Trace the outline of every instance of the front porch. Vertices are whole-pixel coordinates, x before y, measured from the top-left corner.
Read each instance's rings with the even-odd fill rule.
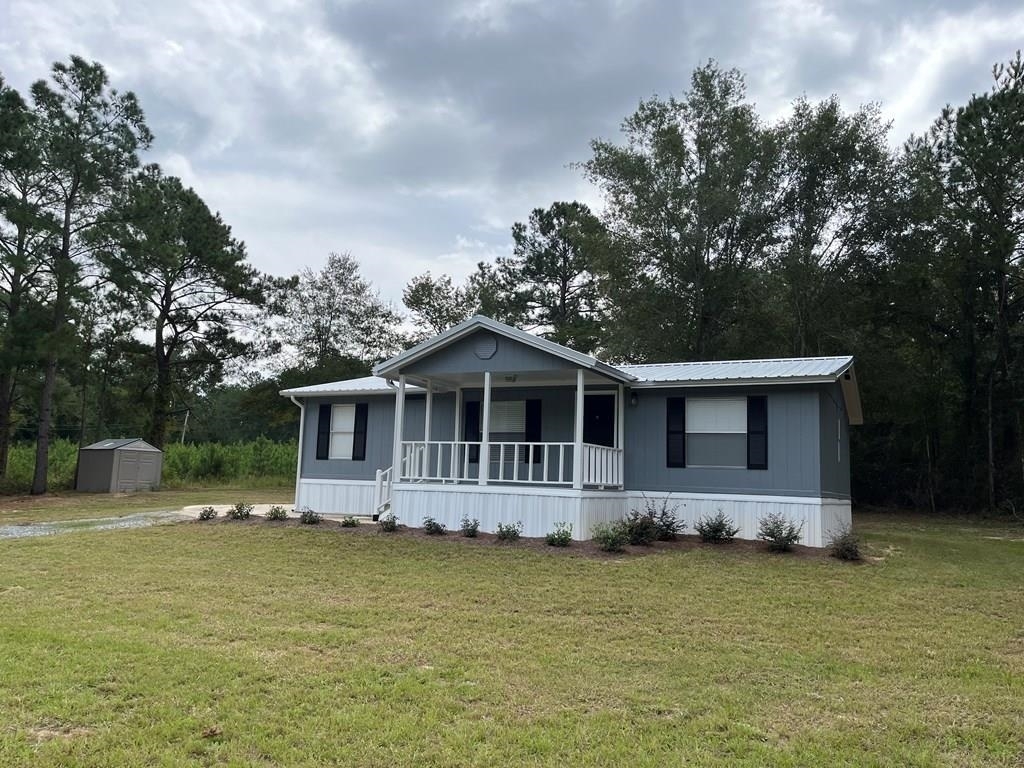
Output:
[[[437,485],[466,490],[490,486],[509,489],[516,487],[598,491],[621,491],[624,486],[624,386],[581,368],[556,373],[494,372],[488,370],[475,375],[454,373],[447,376],[412,376],[402,373],[397,376],[393,465],[377,471],[375,486],[375,509],[378,514],[391,508],[395,485]],[[408,439],[406,411],[407,389],[411,382],[423,390],[423,439]],[[448,398],[447,420],[438,424],[435,399],[442,395]],[[543,410],[541,396],[552,397],[559,394],[557,407],[549,401]],[[565,417],[571,409],[571,422]]]

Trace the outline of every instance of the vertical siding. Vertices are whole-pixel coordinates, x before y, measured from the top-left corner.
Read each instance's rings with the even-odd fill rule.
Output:
[[[311,398],[306,401],[303,446],[302,479],[374,480],[377,469],[390,468],[393,458],[393,430],[395,406],[395,396],[390,394],[364,396],[352,396],[325,398]],[[316,460],[316,447],[319,405],[324,404],[344,404],[368,402],[366,457],[365,461],[339,460]],[[435,394],[433,402],[432,435],[435,440],[452,440],[454,409],[454,394]],[[407,396],[405,411],[405,440],[423,440],[425,403],[424,394]]]
[[[627,489],[700,493],[753,493],[798,496],[819,496],[821,485],[819,440],[820,410],[817,390],[813,388],[752,387],[742,388],[720,388],[638,389],[633,391],[637,398],[637,406],[626,406],[625,479]],[[739,395],[767,395],[768,421],[768,470],[748,470],[744,468],[668,468],[666,460],[666,398],[671,397],[721,397]]]
[[[570,362],[517,341],[485,331],[479,331],[455,342],[402,369],[402,373],[421,375],[479,373],[486,371],[512,373],[531,371],[549,371],[575,368]],[[496,350],[492,358],[482,359],[474,353],[481,335],[493,335],[496,339]]]
[[[850,498],[850,464],[848,415],[845,410],[845,403],[839,383],[821,389],[819,394],[820,408],[820,427],[821,441],[820,445],[821,487],[821,495],[839,498]]]
[[[296,495],[295,505],[297,509],[307,507],[322,514],[343,515],[371,515],[375,512],[374,505],[375,483],[365,481],[319,481],[302,479],[299,483]]]

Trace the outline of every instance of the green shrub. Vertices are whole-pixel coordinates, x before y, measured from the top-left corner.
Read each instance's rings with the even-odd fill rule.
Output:
[[[429,516],[423,519],[423,530],[428,535],[445,535],[447,532],[446,526]]]
[[[518,541],[522,534],[523,524],[520,520],[519,522],[507,524],[501,523],[497,523],[496,537],[498,541],[505,542],[511,542]]]
[[[342,518],[341,523],[341,527],[358,527],[360,524],[359,520],[356,517],[349,515]]]
[[[299,521],[300,519],[300,524],[309,525],[315,525],[321,523],[323,519],[322,515],[314,511],[310,507],[305,507],[300,510]]]
[[[390,533],[396,532],[398,530],[399,522],[397,517],[393,513],[389,513],[378,518],[378,525],[381,532]]]
[[[622,522],[623,529],[630,545],[638,545],[647,546],[656,540],[658,531],[655,519],[648,511],[642,512],[633,509]]]
[[[473,538],[477,537],[480,524],[479,520],[474,518],[463,517],[460,523],[460,532],[463,537]]]
[[[845,526],[831,536],[829,543],[830,553],[832,557],[847,561],[856,561],[860,560],[862,556],[860,550],[860,539],[849,527]]]
[[[759,519],[758,538],[768,543],[769,550],[777,552],[790,551],[794,545],[800,541],[802,534],[803,520],[799,525],[779,513],[770,513]]]
[[[269,508],[265,515],[265,519],[272,521],[280,521],[289,519],[287,513],[284,507],[279,505],[274,505]]]
[[[668,499],[663,499],[660,505],[656,505],[652,500],[647,500],[647,512],[653,517],[656,530],[656,538],[660,541],[672,541],[685,531],[687,525],[676,516],[678,506],[669,507]]]
[[[739,532],[739,527],[734,525],[733,521],[720,510],[713,516],[701,517],[695,525],[695,530],[705,543],[724,543],[732,541]]]
[[[198,515],[198,520],[205,521],[213,519],[217,517],[217,513],[216,509],[212,506],[204,506],[200,511]]]
[[[242,502],[238,502],[230,508],[227,514],[230,519],[235,520],[245,520],[249,519],[254,508],[253,505]]]
[[[624,521],[597,523],[592,528],[592,539],[603,552],[621,552],[629,539]]]
[[[554,530],[546,535],[545,540],[549,546],[560,547],[568,547],[572,540],[572,524],[560,522],[555,524]]]

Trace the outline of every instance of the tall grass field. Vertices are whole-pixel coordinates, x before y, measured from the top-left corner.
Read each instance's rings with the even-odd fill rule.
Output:
[[[166,488],[179,488],[197,484],[242,483],[266,487],[288,485],[294,481],[297,453],[297,442],[278,443],[262,437],[254,441],[241,443],[168,444],[164,451],[162,485]],[[12,446],[6,479],[0,481],[0,494],[26,493],[30,487],[34,467],[35,444],[27,443]],[[73,489],[78,447],[76,442],[61,439],[53,442],[50,447],[49,488],[55,491]]]

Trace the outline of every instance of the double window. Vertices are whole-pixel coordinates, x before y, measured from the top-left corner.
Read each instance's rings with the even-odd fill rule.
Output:
[[[745,397],[695,398],[667,398],[667,467],[705,467],[767,469],[767,402],[764,396]]]
[[[319,408],[316,459],[321,460],[349,460],[360,461],[365,460],[368,406],[367,402],[354,404],[321,404]]]

